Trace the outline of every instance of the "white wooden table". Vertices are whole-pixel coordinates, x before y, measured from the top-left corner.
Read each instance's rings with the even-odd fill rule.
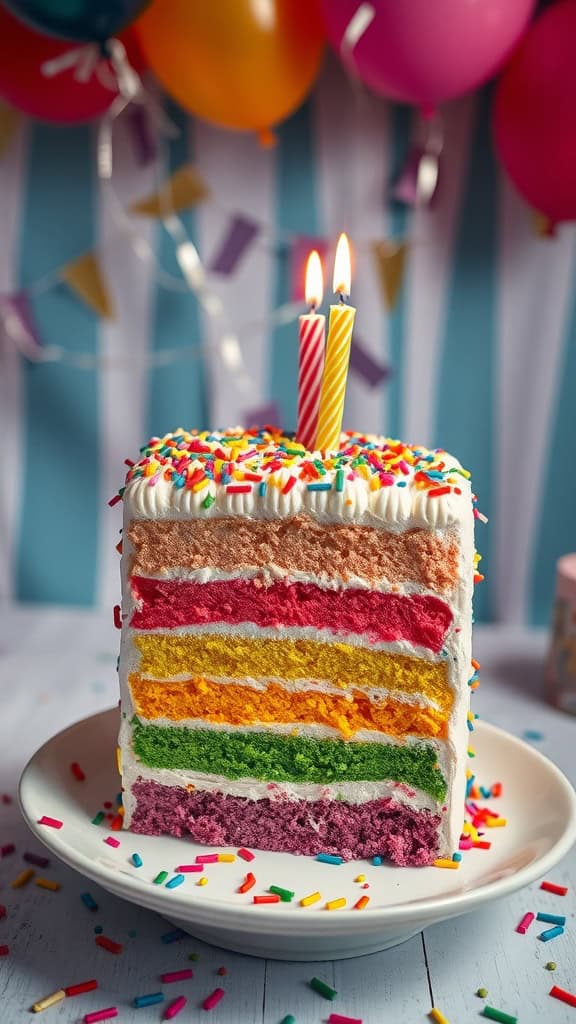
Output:
[[[14,797],[21,769],[35,749],[63,726],[117,702],[117,682],[115,666],[118,636],[107,616],[80,610],[14,608],[2,612],[0,631],[0,793],[12,794],[13,804],[0,803],[0,847],[13,841],[17,852],[0,859],[0,901],[9,911],[0,922],[0,945],[8,944],[10,955],[0,958],[0,1023],[9,1024],[30,1020],[30,1004],[58,988],[97,976],[99,991],[65,1001],[46,1011],[46,1021],[76,1022],[93,1009],[117,1004],[121,1024],[161,1020],[163,1006],[132,1009],[133,996],[160,990],[159,972],[189,965],[189,953],[198,952],[194,981],[186,983],[189,1001],[177,1024],[202,1020],[201,1000],[220,984],[227,995],[208,1020],[218,1024],[279,1024],[289,1012],[299,1024],[320,1024],[333,1009],[371,1024],[414,1024],[424,1022],[433,1002],[452,1024],[476,1020],[484,1003],[474,994],[479,986],[489,989],[488,1003],[518,1017],[518,1024],[576,1024],[576,1010],[547,996],[552,983],[576,992],[576,851],[553,872],[553,879],[572,888],[556,911],[568,914],[566,934],[548,945],[519,936],[514,930],[530,899],[526,890],[468,916],[437,925],[396,949],[357,960],[318,964],[294,964],[254,959],[217,950],[189,938],[168,946],[160,939],[171,927],[154,914],[113,897],[54,860],[44,874],[62,883],[57,893],[31,886],[13,891],[9,883],[24,868],[23,851],[43,853],[22,822]],[[544,737],[536,744],[576,782],[576,720],[547,707],[542,696],[542,661],[546,639],[543,633],[478,627],[474,651],[482,664],[482,686],[475,698],[478,713],[515,734],[537,729]],[[105,933],[124,943],[124,953],[118,958],[94,947],[94,926],[101,924]],[[328,1003],[310,990],[307,982],[315,974],[340,991],[337,1004]],[[88,888],[100,905],[97,915],[86,911],[79,895]],[[551,959],[558,964],[553,974],[543,967]],[[228,971],[224,979],[216,973],[221,965]]]

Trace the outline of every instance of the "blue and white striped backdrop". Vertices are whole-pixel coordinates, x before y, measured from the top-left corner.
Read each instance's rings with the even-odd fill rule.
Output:
[[[411,214],[386,202],[390,179],[404,158],[410,134],[410,113],[353,90],[336,65],[328,64],[310,101],[280,129],[276,150],[260,150],[252,138],[226,133],[172,111],[182,130],[168,155],[173,168],[190,159],[199,166],[217,199],[186,215],[189,229],[207,262],[222,238],[227,207],[282,230],[332,236],[345,228],[359,248],[354,287],[358,335],[378,358],[394,367],[391,382],[373,391],[356,377],[350,381],[345,424],[451,449],[472,471],[481,507],[492,522],[478,530],[487,582],[477,589],[476,618],[514,622],[548,620],[557,556],[576,547],[576,474],[572,471],[576,373],[575,232],[565,227],[553,241],[536,237],[529,213],[497,171],[491,153],[487,96],[467,98],[446,109],[446,137],[440,193],[434,207]],[[64,364],[36,365],[25,363],[3,340],[0,344],[0,596],[18,600],[113,605],[118,593],[117,539],[121,513],[105,504],[121,482],[124,456],[133,456],[145,437],[174,427],[231,424],[241,416],[235,391],[208,353],[205,363],[184,361],[150,371],[113,366],[88,373]],[[0,293],[25,285],[98,243],[118,314],[113,323],[101,323],[61,287],[37,295],[33,304],[46,343],[113,357],[188,346],[206,338],[209,328],[193,296],[160,288],[149,265],[138,259],[128,238],[118,235],[113,205],[95,177],[94,129],[24,125],[0,164]],[[263,322],[270,310],[289,298],[289,260],[263,237],[251,249],[235,275],[212,282],[237,323]],[[277,399],[288,427],[294,426],[296,402],[296,344],[294,325],[266,331],[258,327],[241,338],[253,381],[252,406]],[[412,239],[403,288],[395,312],[386,316],[367,242],[406,235]],[[138,166],[129,140],[118,133],[115,162],[115,185],[125,204],[153,190],[157,169]],[[173,246],[153,223],[142,227],[164,268],[176,271]]]

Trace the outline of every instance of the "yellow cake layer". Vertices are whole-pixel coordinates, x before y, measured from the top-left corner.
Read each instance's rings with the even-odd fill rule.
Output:
[[[440,711],[450,713],[454,698],[448,683],[446,662],[437,662],[341,643],[325,643],[309,640],[282,639],[278,640],[249,638],[228,634],[193,634],[175,635],[159,633],[133,636],[133,643],[141,653],[140,674],[158,680],[184,676],[201,676],[214,677],[324,681],[349,690],[362,687],[375,687],[411,694],[421,694],[433,701]]]

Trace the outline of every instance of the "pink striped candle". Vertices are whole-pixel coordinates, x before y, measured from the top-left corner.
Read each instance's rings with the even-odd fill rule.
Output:
[[[318,252],[313,249],[308,258],[306,273],[306,299],[311,311],[299,318],[299,363],[297,440],[308,450],[313,449],[316,435],[324,361],[325,330],[326,320],[325,316],[314,312],[322,301],[323,285],[322,267]]]

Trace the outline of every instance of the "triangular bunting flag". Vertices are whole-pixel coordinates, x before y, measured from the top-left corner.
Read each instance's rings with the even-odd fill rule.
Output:
[[[0,157],[2,157],[15,133],[19,118],[18,112],[12,108],[0,102]]]
[[[389,311],[394,309],[402,285],[407,249],[406,243],[399,241],[380,241],[373,244],[376,268],[380,283],[384,300]]]
[[[258,224],[242,215],[235,215],[231,220],[228,226],[224,237],[210,268],[212,272],[227,275],[231,274],[237,267],[245,253],[257,236],[260,229]]]
[[[391,376],[391,372],[389,368],[377,359],[367,350],[362,342],[355,336],[352,341],[350,355],[350,369],[359,377],[363,379],[368,386],[372,388],[376,387]]]
[[[94,253],[88,253],[65,265],[59,272],[61,278],[80,299],[99,315],[105,318],[113,318],[114,313],[106,284],[101,271],[98,260]]]
[[[155,218],[161,218],[195,205],[209,197],[210,193],[208,187],[199,173],[192,165],[188,164],[176,170],[166,182],[161,189],[142,200],[131,204],[129,211],[133,214]]]
[[[281,416],[279,406],[275,401],[272,400],[263,405],[246,410],[242,414],[244,423],[248,429],[253,427],[278,426],[281,421]]]
[[[14,294],[0,296],[0,327],[23,355],[32,361],[37,359],[42,345],[41,340],[28,296],[25,292],[12,293]]]

